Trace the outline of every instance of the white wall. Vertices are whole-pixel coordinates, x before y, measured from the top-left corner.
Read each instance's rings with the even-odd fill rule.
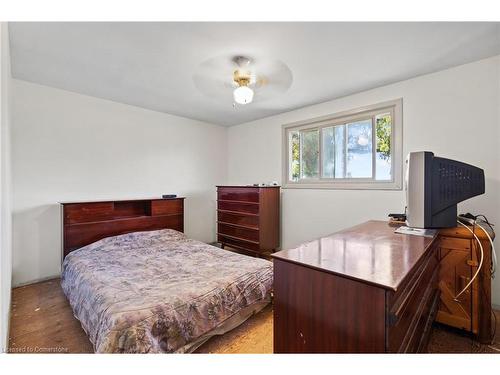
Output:
[[[163,193],[174,193],[185,196],[185,228],[188,236],[207,242],[215,241],[215,185],[226,182],[226,129],[222,127],[34,84],[14,79],[12,83],[12,124],[13,216],[13,283],[16,285],[60,274],[61,240],[59,201],[86,199],[94,200],[159,196]]]
[[[441,156],[461,160],[485,168],[487,194],[472,199],[459,206],[461,211],[483,213],[500,226],[500,56],[484,60],[275,116],[226,129],[221,127],[16,80],[12,80],[12,147],[14,207],[13,238],[14,285],[58,275],[60,260],[60,223],[58,201],[80,199],[97,199],[148,196],[171,192],[188,196],[186,203],[186,231],[189,236],[209,242],[214,240],[215,228],[214,184],[223,183],[247,183],[281,181],[281,124],[325,115],[397,98],[403,97],[404,154],[417,150],[430,150]],[[386,219],[387,212],[401,212],[404,200],[403,191],[315,190],[286,189],[282,197],[282,246],[289,247],[309,239],[324,235],[369,219]],[[500,306],[500,276],[493,281],[494,303]]]
[[[403,97],[404,156],[411,151],[426,150],[433,151],[436,155],[460,160],[484,168],[486,177],[486,194],[472,199],[460,205],[459,212],[468,211],[485,214],[491,221],[500,225],[500,117],[499,106],[500,56],[409,80],[275,116],[228,128],[228,183],[246,183],[280,181],[282,176],[281,168],[282,124],[308,119]],[[386,220],[389,212],[402,212],[404,208],[403,191],[383,191],[284,189],[282,193],[282,247],[290,247],[306,241],[370,219]],[[500,276],[493,280],[493,302],[500,306]]]
[[[9,316],[11,296],[11,279],[12,259],[11,236],[11,224],[10,153],[10,85],[11,81],[8,28],[6,23],[0,23],[0,47],[1,63],[0,86],[0,187],[0,297],[0,352],[5,351],[7,347],[8,338]]]

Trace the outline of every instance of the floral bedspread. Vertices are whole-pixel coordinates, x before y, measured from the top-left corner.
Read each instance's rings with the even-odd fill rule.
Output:
[[[255,303],[269,301],[272,284],[272,263],[266,260],[245,256],[220,249],[185,237],[182,233],[168,229],[155,231],[138,232],[107,238],[72,252],[64,259],[62,275],[62,286],[76,316],[89,337],[96,352],[154,353],[183,351],[183,347],[218,327],[242,309]]]

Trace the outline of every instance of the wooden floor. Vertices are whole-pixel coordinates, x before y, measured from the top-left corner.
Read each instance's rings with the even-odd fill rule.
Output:
[[[52,352],[85,353],[93,352],[93,348],[79,322],[74,316],[60,285],[60,279],[55,279],[43,282],[13,289],[10,327],[9,352]]]
[[[72,311],[62,291],[59,278],[39,283],[13,289],[9,347],[10,353],[93,353],[93,348],[78,320],[73,317]],[[272,353],[273,335],[273,329],[272,308],[269,306],[232,331],[222,336],[214,337],[198,349],[197,353]],[[429,346],[429,352],[436,353],[469,353],[473,352],[492,353],[500,353],[500,344],[497,340],[492,346],[475,344],[468,336],[456,331],[439,326],[434,329]],[[497,331],[500,330],[500,320],[497,324]]]

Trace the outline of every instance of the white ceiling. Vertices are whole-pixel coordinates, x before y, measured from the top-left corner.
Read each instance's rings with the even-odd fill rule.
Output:
[[[10,23],[12,77],[145,108],[223,125],[233,125],[294,109],[495,55],[500,54],[500,23]],[[284,62],[293,72],[293,84],[287,92],[267,100],[236,108],[228,101],[207,97],[196,89],[192,75],[203,61],[224,54],[265,56]]]

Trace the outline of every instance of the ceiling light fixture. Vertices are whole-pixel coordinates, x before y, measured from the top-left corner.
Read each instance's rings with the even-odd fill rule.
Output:
[[[239,104],[243,104],[242,105],[251,103],[253,99],[254,93],[252,89],[246,86],[238,86],[233,92],[234,101]]]
[[[234,89],[233,94],[234,101],[238,104],[244,105],[252,102],[254,95],[254,91],[248,86],[253,83],[252,81],[252,75],[249,66],[251,61],[249,58],[241,56],[237,56],[232,60],[238,65],[238,69],[235,70],[233,74],[233,80],[237,87]]]

